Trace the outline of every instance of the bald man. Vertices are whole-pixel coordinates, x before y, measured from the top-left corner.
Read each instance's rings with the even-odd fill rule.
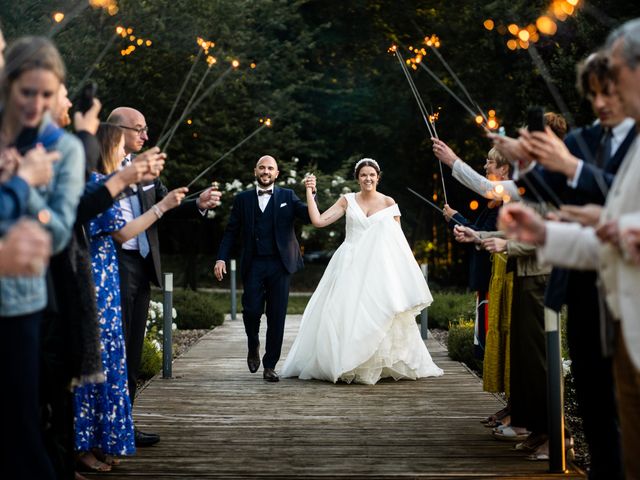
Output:
[[[241,270],[244,292],[242,297],[243,319],[248,340],[248,351],[247,362],[250,372],[255,373],[260,367],[260,349],[259,336],[260,320],[266,306],[267,325],[266,346],[262,361],[264,368],[263,379],[270,382],[280,381],[274,367],[280,358],[288,300],[290,276],[303,266],[300,247],[294,232],[294,223],[296,218],[306,224],[310,223],[307,207],[292,190],[276,187],[275,183],[279,173],[276,160],[272,156],[266,155],[259,159],[254,170],[257,187],[235,195],[229,220],[219,249],[214,271],[216,278],[221,281],[226,271],[232,245],[242,231],[243,251]]]
[[[162,283],[161,276],[160,253],[157,225],[157,221],[145,232],[121,245],[118,253],[119,263],[123,321],[125,334],[129,390],[132,403],[135,397],[150,299],[150,283],[160,287]],[[107,118],[108,123],[117,125],[124,129],[125,149],[126,156],[122,164],[130,163],[148,140],[148,129],[144,115],[137,110],[129,107],[118,107]],[[121,200],[120,204],[125,221],[129,221],[145,212],[169,193],[167,188],[157,179],[150,183],[137,185],[136,194]],[[207,209],[215,208],[220,202],[220,192],[213,188],[208,188],[195,200],[183,202],[171,215],[189,216],[204,218]],[[140,447],[153,445],[159,441],[159,436],[152,433],[145,433],[135,429],[135,444]],[[144,152],[144,155],[166,157],[156,146]]]

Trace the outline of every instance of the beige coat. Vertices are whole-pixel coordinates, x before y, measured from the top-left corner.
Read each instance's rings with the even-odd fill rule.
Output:
[[[600,244],[593,228],[587,228],[574,224],[547,222],[546,244],[538,250],[538,257],[541,262],[564,267],[587,270],[598,270],[605,289],[607,303],[614,317],[620,321],[625,342],[631,358],[637,370],[640,370],[640,268],[625,259],[619,247],[608,244]],[[630,148],[617,174],[607,197],[601,219],[602,223],[618,218],[620,230],[630,226],[640,226],[640,142],[637,138]]]

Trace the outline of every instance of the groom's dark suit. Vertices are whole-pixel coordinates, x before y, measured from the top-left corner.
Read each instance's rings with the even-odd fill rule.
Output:
[[[307,207],[292,190],[273,187],[273,193],[264,210],[260,210],[256,188],[235,195],[228,224],[219,249],[217,259],[225,261],[228,265],[231,248],[238,235],[242,233],[243,252],[241,264],[241,272],[244,289],[242,299],[244,324],[248,339],[249,352],[258,348],[260,319],[265,310],[265,303],[268,328],[266,346],[263,362],[264,367],[273,369],[280,357],[289,292],[290,275],[303,267],[299,244],[295,236],[294,221],[297,218],[305,223],[310,223]]]

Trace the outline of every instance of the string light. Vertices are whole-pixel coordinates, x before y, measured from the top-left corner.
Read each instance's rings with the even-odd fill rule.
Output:
[[[476,200],[472,200],[469,205],[469,208],[473,211],[477,210],[479,206],[479,202]]]
[[[61,12],[56,12],[53,14],[53,18],[56,23],[60,23],[65,18],[65,14]]]
[[[117,15],[119,8],[116,0],[89,0],[89,4],[94,8],[101,8],[107,12],[111,16]]]
[[[124,39],[132,43],[120,51],[121,56],[127,56],[131,54],[136,50],[136,46],[139,47],[151,47],[153,43],[151,40],[143,38],[139,36],[133,35],[134,29],[131,27],[117,26],[115,30],[118,35]]]

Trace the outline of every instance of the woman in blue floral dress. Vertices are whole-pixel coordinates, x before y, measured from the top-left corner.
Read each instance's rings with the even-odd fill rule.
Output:
[[[170,193],[148,211],[127,223],[117,202],[106,211],[90,221],[88,225],[93,277],[96,285],[97,305],[100,329],[101,355],[105,382],[75,387],[74,396],[76,449],[80,464],[86,468],[98,471],[108,471],[118,463],[114,456],[135,454],[132,408],[127,382],[126,354],[121,309],[118,262],[115,241],[123,242],[141,233],[161,217],[164,212],[178,205],[184,196],[183,188]],[[90,182],[103,183],[111,173],[121,178],[124,186],[139,180],[142,173],[146,178],[156,176],[162,168],[163,159],[157,161],[156,157],[140,155],[131,165],[117,172],[121,161],[125,157],[123,130],[115,125],[102,124],[97,134],[101,150],[101,157],[98,167],[99,172],[92,172]]]

